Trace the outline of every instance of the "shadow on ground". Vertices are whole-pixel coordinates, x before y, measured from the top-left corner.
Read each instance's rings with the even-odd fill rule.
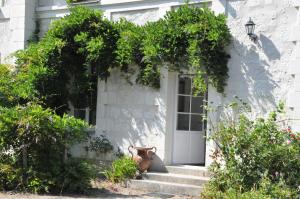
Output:
[[[175,195],[169,194],[152,192],[146,193],[134,193],[136,192],[130,193],[122,193],[121,194],[122,190],[118,191],[115,191],[104,188],[98,189],[100,188],[96,188],[89,190],[86,194],[82,195],[77,195],[69,194],[71,195],[65,194],[60,196],[54,195],[44,195],[38,196],[36,195],[32,197],[25,197],[23,198],[34,199],[58,199],[56,198],[63,199],[90,199],[109,198],[137,198],[147,198],[170,199],[176,197]],[[21,197],[19,196],[18,198],[18,193],[16,199]]]

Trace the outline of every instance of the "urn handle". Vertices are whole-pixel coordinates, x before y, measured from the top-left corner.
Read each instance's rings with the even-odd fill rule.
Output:
[[[157,148],[155,147],[153,147],[148,150],[147,151],[147,157],[151,159],[152,160],[154,155],[156,154]]]
[[[134,157],[132,150],[133,149],[134,149],[133,145],[130,145],[128,148],[128,150],[132,157],[131,157],[133,160],[133,155]]]
[[[154,154],[156,154],[157,148],[156,147],[152,147],[151,150],[154,150]]]

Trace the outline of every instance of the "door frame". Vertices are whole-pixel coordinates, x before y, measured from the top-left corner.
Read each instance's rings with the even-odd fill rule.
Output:
[[[175,138],[175,134],[177,130],[177,121],[178,113],[177,109],[178,103],[178,97],[179,81],[179,77],[180,75],[189,76],[193,76],[193,74],[184,74],[176,73],[175,80],[175,86],[173,87],[175,90],[172,97],[176,98],[174,100],[174,102],[172,108],[173,108],[172,127],[172,137],[171,164],[176,165],[184,165],[184,162],[183,164],[174,162],[174,152]],[[203,149],[204,159],[203,166],[206,166],[206,159],[207,137],[206,139],[207,133],[207,121],[205,122],[203,122],[202,129],[201,133],[203,133],[205,137],[204,138],[204,151]],[[208,95],[208,91],[207,91],[204,97],[204,101],[203,105],[206,105],[207,103]],[[205,110],[203,110],[203,112],[206,116],[207,115],[207,111]],[[189,165],[188,162],[187,165]],[[191,131],[186,131],[189,132]],[[198,131],[193,131],[196,132]],[[201,164],[203,163],[198,163]]]

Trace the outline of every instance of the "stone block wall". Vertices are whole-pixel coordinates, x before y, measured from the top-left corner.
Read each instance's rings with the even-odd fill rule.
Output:
[[[288,41],[292,43],[293,43],[294,47],[291,53],[291,57],[288,63],[287,62],[288,69],[288,73],[292,80],[291,87],[287,90],[289,90],[287,100],[288,98],[288,102],[287,104],[290,109],[290,116],[292,120],[290,124],[295,131],[300,131],[300,103],[299,99],[300,93],[300,9],[299,11],[300,5],[300,1],[295,0],[291,2],[291,9],[293,9],[294,16],[294,20],[292,21],[291,26],[289,29]]]
[[[232,34],[232,43],[228,50],[231,57],[229,64],[229,78],[228,85],[225,92],[227,97],[221,97],[221,104],[227,103],[233,100],[234,96],[238,96],[251,105],[255,114],[259,115],[263,115],[273,109],[281,101],[286,102],[288,110],[288,116],[292,117],[294,105],[290,105],[290,100],[297,99],[289,95],[294,87],[300,86],[293,74],[298,70],[297,67],[300,63],[297,59],[297,42],[295,36],[300,34],[297,30],[297,26],[299,15],[299,8],[289,0],[284,0],[280,1],[274,0],[259,0],[235,1],[227,0],[226,11],[228,18],[228,25]],[[248,20],[250,16],[256,24],[255,34],[257,35],[257,42],[252,42],[246,34],[244,25]],[[295,68],[291,69],[292,65]]]
[[[276,105],[281,101],[285,102],[287,111],[286,116],[287,120],[280,124],[284,127],[290,126],[295,130],[300,131],[300,102],[299,100],[300,94],[299,90],[300,86],[300,55],[299,57],[300,49],[299,41],[300,37],[299,14],[299,0],[229,0],[221,2],[225,9],[225,13],[228,17],[228,25],[232,34],[232,43],[228,49],[231,58],[228,65],[229,69],[229,80],[225,92],[225,96],[216,93],[213,88],[209,88],[209,101],[213,103],[216,108],[232,102],[236,95],[251,106],[253,112],[253,116],[262,116],[275,109]],[[249,19],[250,16],[256,25],[255,33],[258,37],[256,42],[252,42],[246,34],[244,25]],[[220,113],[211,114],[214,121],[218,121]],[[208,148],[213,148],[214,144],[210,142]],[[210,128],[208,128],[208,134],[210,134]],[[206,155],[209,156],[209,150]]]
[[[3,0],[0,4],[0,55],[1,55],[0,59],[0,63],[13,63],[13,59],[9,56],[17,50],[22,49],[26,46],[28,39],[30,39],[35,28],[35,16],[36,0]]]
[[[137,85],[132,85],[125,80],[118,71],[113,71],[107,82],[99,81],[98,88],[97,113],[97,117],[96,136],[103,134],[110,139],[117,150],[118,146],[125,154],[129,154],[127,149],[131,145],[141,147],[157,147],[158,162],[157,167],[164,160],[165,152],[166,120],[166,113],[167,107],[166,103],[167,99],[167,77],[168,73],[164,71],[164,77],[161,82],[161,89],[157,90]]]

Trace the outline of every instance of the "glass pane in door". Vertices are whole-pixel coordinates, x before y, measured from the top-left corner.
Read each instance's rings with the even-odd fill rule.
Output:
[[[203,113],[203,98],[201,97],[192,97],[191,108],[191,113],[201,113],[199,114]]]
[[[191,97],[189,96],[178,96],[178,110],[176,111],[180,112],[189,113],[190,111],[190,105]]]
[[[189,123],[190,115],[188,114],[178,114],[177,117],[177,130],[181,130],[188,131],[189,129],[189,125],[190,121]]]
[[[191,115],[191,124],[190,131],[201,131],[202,129],[202,123],[203,125],[202,116],[200,115]]]
[[[180,77],[179,81],[178,90],[178,94],[189,95],[191,94],[191,79],[188,77]]]

